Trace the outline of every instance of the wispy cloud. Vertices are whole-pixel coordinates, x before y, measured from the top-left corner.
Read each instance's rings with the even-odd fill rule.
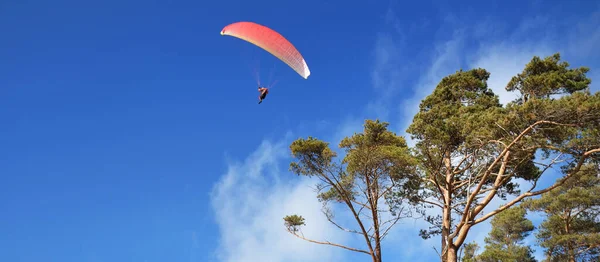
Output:
[[[568,36],[569,41],[568,46],[568,51],[573,54],[577,58],[589,58],[596,59],[600,57],[600,52],[598,52],[598,48],[600,45],[600,11],[596,11],[589,17],[583,19],[575,23],[575,29]],[[600,9],[600,3],[599,5],[598,9]]]
[[[460,69],[462,58],[460,53],[463,45],[462,31],[456,31],[450,39],[436,45],[431,59],[431,63],[429,67],[419,79],[417,83],[412,89],[413,96],[401,98],[400,102],[399,113],[400,118],[398,122],[401,134],[405,135],[411,146],[415,144],[405,132],[405,131],[413,120],[413,116],[418,112],[421,100],[431,93],[440,80],[447,75],[455,72]]]
[[[331,227],[321,212],[321,204],[317,201],[311,188],[312,182],[306,179],[286,179],[283,175],[290,175],[279,167],[289,153],[287,152],[288,138],[276,143],[264,141],[257,150],[241,162],[234,161],[229,164],[226,173],[214,187],[211,197],[212,203],[220,233],[220,243],[216,256],[221,261],[342,261],[344,254],[334,248],[312,244],[296,238],[285,231],[282,218],[286,215],[297,213],[303,215],[307,221],[307,225],[303,231],[306,236],[320,240],[344,242],[346,235]]]

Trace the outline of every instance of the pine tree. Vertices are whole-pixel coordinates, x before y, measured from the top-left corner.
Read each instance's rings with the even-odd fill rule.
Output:
[[[407,131],[416,142],[414,150],[419,162],[419,171],[423,180],[422,203],[426,208],[435,208],[439,215],[429,215],[425,220],[432,225],[420,233],[424,239],[440,234],[440,261],[457,262],[457,253],[474,227],[526,199],[540,195],[556,188],[576,175],[584,162],[600,156],[600,93],[590,94],[589,89],[590,80],[586,75],[589,69],[585,67],[569,68],[569,63],[560,61],[560,54],[544,58],[534,57],[517,76],[508,83],[506,89],[520,93],[521,98],[505,105],[500,104],[498,97],[486,84],[491,73],[481,68],[457,72],[442,79],[431,94],[421,101],[420,108]],[[570,163],[562,172],[560,179],[549,185],[538,183],[541,177],[559,163]],[[491,201],[498,198],[505,200],[507,204],[497,209],[488,209]],[[532,186],[521,191],[524,185],[518,184],[523,180]]]
[[[291,151],[296,160],[290,164],[290,169],[296,174],[318,178],[322,182],[316,186],[319,192],[317,197],[323,204],[324,214],[331,223],[343,231],[361,236],[365,241],[365,248],[356,248],[326,241],[309,239],[302,234],[301,227],[305,225],[305,219],[300,215],[295,214],[284,217],[284,223],[288,232],[297,237],[313,243],[334,246],[369,255],[373,262],[382,262],[382,243],[392,228],[401,218],[410,216],[412,211],[402,204],[415,196],[413,192],[419,188],[419,181],[415,171],[416,162],[410,154],[405,139],[388,130],[388,123],[370,120],[364,122],[364,132],[343,139],[338,146],[347,152],[341,162],[335,161],[336,153],[330,148],[328,143],[312,137],[296,139],[290,146]],[[342,224],[336,220],[333,212],[327,204],[340,204],[354,217],[356,224],[352,227]]]
[[[598,261],[600,257],[600,175],[598,163],[590,163],[581,168],[582,172],[555,190],[543,194],[541,198],[528,200],[523,204],[531,210],[544,212],[547,217],[540,227],[537,237],[541,247],[546,248],[546,253],[548,261]]]
[[[495,262],[499,261],[506,262],[531,262],[536,261],[533,255],[533,250],[528,246],[522,245],[523,241],[534,229],[533,223],[526,217],[526,210],[519,206],[515,206],[504,211],[493,218],[491,222],[492,229],[485,241],[486,244],[484,252],[478,257],[478,261],[485,262]]]

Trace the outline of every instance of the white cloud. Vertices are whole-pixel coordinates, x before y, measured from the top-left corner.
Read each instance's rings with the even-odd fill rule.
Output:
[[[401,85],[404,78],[405,71],[407,67],[401,64],[402,58],[401,45],[401,41],[398,36],[390,33],[379,33],[376,38],[375,45],[373,52],[374,58],[373,69],[371,72],[371,78],[372,86],[377,92],[377,96],[372,99],[366,106],[366,110],[368,114],[384,119],[388,118],[390,113],[388,105],[390,99],[398,90]]]
[[[216,254],[220,261],[342,261],[344,251],[333,247],[318,245],[301,240],[291,235],[285,231],[282,218],[286,215],[297,213],[305,217],[307,225],[303,231],[306,236],[318,240],[324,240],[344,243],[347,239],[346,235],[330,225],[320,211],[321,206],[316,199],[314,191],[311,187],[313,182],[307,179],[294,179],[294,181],[281,177],[283,172],[278,167],[278,163],[285,159],[287,153],[287,144],[285,140],[278,143],[264,141],[257,150],[245,159],[242,163],[236,162],[229,164],[227,172],[214,187],[211,197],[212,203],[220,233],[220,244]]]

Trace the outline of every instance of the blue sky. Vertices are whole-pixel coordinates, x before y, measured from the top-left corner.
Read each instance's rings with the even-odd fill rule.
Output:
[[[464,1],[452,4],[441,1],[310,1],[294,2],[269,1],[30,1],[4,1],[0,5],[0,107],[0,211],[0,261],[115,261],[365,261],[368,257],[299,241],[284,231],[281,217],[294,211],[307,216],[306,235],[356,246],[362,245],[324,222],[309,181],[298,179],[287,171],[290,141],[298,137],[315,136],[337,144],[342,137],[360,130],[364,118],[380,118],[391,123],[393,130],[403,135],[422,98],[428,94],[442,77],[463,68],[483,67],[491,71],[490,86],[507,102],[513,97],[502,90],[509,78],[520,71],[533,55],[546,56],[559,51],[572,66],[590,66],[590,77],[599,80],[600,42],[600,5],[591,1]],[[243,19],[271,26],[292,41],[304,56],[312,73],[306,81],[269,54],[237,39],[218,35],[223,26]],[[389,238],[383,255],[396,261],[434,260],[438,237],[424,242],[417,235],[419,223],[405,220]],[[277,83],[263,104],[257,105],[257,91],[252,69],[258,69],[264,83],[272,72]],[[484,224],[475,229],[469,239],[482,241],[489,227]],[[598,81],[594,80],[592,91],[599,91]]]

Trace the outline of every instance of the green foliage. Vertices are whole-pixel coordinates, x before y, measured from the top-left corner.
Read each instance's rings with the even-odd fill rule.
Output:
[[[523,96],[518,102],[526,102],[530,99],[541,98],[547,98],[552,95],[566,93],[570,94],[587,88],[592,81],[584,75],[590,70],[586,67],[582,67],[574,69],[568,69],[570,63],[564,62],[560,62],[560,54],[557,53],[543,60],[536,56],[526,66],[523,72],[512,78],[505,89],[508,91],[513,91],[517,90],[521,92]]]
[[[421,196],[425,198],[432,198],[437,199],[440,206],[444,206],[444,196],[439,188],[446,188],[453,185],[447,184],[447,176],[455,168],[463,171],[452,175],[452,184],[461,184],[463,188],[454,190],[453,201],[460,202],[465,202],[468,193],[467,188],[477,183],[477,174],[492,160],[487,154],[497,152],[494,146],[483,144],[494,138],[498,138],[502,132],[498,131],[497,120],[502,118],[506,112],[500,103],[497,96],[488,88],[487,83],[490,74],[485,69],[475,69],[467,71],[460,71],[454,74],[443,78],[431,95],[425,98],[420,105],[421,110],[415,116],[407,131],[414,138],[418,139],[416,146],[416,153],[423,176],[431,182],[427,184],[426,189]],[[442,233],[441,226],[442,220],[441,216],[434,217],[430,216],[426,218],[433,226],[428,230],[421,230],[421,236],[426,238]],[[511,183],[507,183],[499,190],[499,194],[515,193],[517,187]],[[446,165],[445,161],[462,156],[466,158],[460,166],[454,167]],[[489,186],[494,180],[490,177],[483,182]],[[528,172],[524,164],[514,165]],[[472,180],[472,184],[464,183]],[[532,158],[531,153],[527,157]]]
[[[419,147],[434,146],[436,151],[446,150],[450,151],[455,150],[466,141],[487,132],[480,125],[491,119],[495,119],[495,114],[502,110],[497,96],[487,86],[487,81],[490,75],[485,69],[474,69],[467,71],[461,71],[443,78],[432,94],[425,98],[420,105],[420,111],[415,116],[413,122],[406,132],[412,134],[412,138],[420,140]]]
[[[299,139],[293,142],[290,147],[293,156],[298,159],[298,162],[292,162],[290,166],[291,171],[300,175],[310,176],[323,173],[327,168],[331,167],[333,158],[336,157],[336,153],[329,148],[329,144],[327,143],[312,137],[308,137],[307,139]]]
[[[599,166],[595,163],[590,162],[583,167],[580,173],[566,181],[564,185],[543,195],[538,199],[532,199],[525,202],[524,206],[534,211],[544,212],[547,217],[540,227],[537,237],[541,247],[546,248],[548,258],[552,261],[556,260],[567,261],[571,259],[575,261],[583,260],[588,261],[600,259],[600,204],[600,177]]]
[[[414,203],[418,198],[417,191],[420,185],[420,181],[415,172],[416,160],[411,154],[404,138],[391,132],[387,131],[388,123],[376,121],[368,120],[365,123],[364,133],[355,134],[342,140],[339,146],[345,150],[346,155],[342,162],[347,165],[346,169],[347,177],[353,179],[358,178],[362,183],[367,183],[366,179],[371,177],[371,183],[378,188],[384,188],[391,182],[398,185],[403,185],[398,187],[390,187],[389,191],[385,194],[388,204],[392,206],[392,212],[398,212],[399,203],[405,199]]]
[[[463,256],[461,260],[461,262],[478,262],[477,256],[476,253],[479,248],[479,246],[476,242],[472,242],[464,245],[463,250],[464,255]]]
[[[491,222],[492,228],[488,238],[486,238],[486,243],[495,244],[499,244],[503,246],[517,245],[521,243],[534,229],[533,223],[525,217],[526,215],[526,211],[523,207],[516,206],[508,209],[494,217]]]
[[[329,221],[342,230],[364,236],[369,251],[344,248],[370,254],[379,262],[381,255],[380,242],[384,239],[393,225],[400,219],[411,215],[410,209],[406,208],[402,204],[405,199],[416,200],[415,196],[420,184],[415,171],[416,161],[410,152],[403,137],[398,136],[387,129],[388,123],[377,120],[365,120],[363,132],[343,139],[338,146],[346,151],[344,158],[340,161],[335,161],[337,154],[330,148],[328,143],[312,137],[296,139],[289,147],[295,159],[290,165],[290,170],[299,175],[318,178],[320,182],[317,186],[318,193],[317,197],[323,204],[323,211]],[[344,205],[356,220],[356,228],[347,228],[334,220],[334,213],[326,204],[337,203]],[[304,218],[298,215],[284,217],[288,231],[294,234],[298,231],[299,226],[304,225]],[[383,200],[387,201],[389,212],[383,206]]]
[[[519,262],[536,261],[533,257],[533,251],[530,247],[522,245],[522,242],[534,229],[532,222],[526,218],[526,210],[521,207],[513,207],[507,209],[493,218],[491,222],[492,230],[485,239],[486,244],[484,252],[478,257],[478,261],[485,262],[507,261],[508,262]]]
[[[296,232],[300,230],[299,228],[302,226],[306,225],[305,223],[305,219],[302,217],[298,215],[294,214],[295,215],[289,215],[284,217],[285,225],[288,230],[294,232]]]

